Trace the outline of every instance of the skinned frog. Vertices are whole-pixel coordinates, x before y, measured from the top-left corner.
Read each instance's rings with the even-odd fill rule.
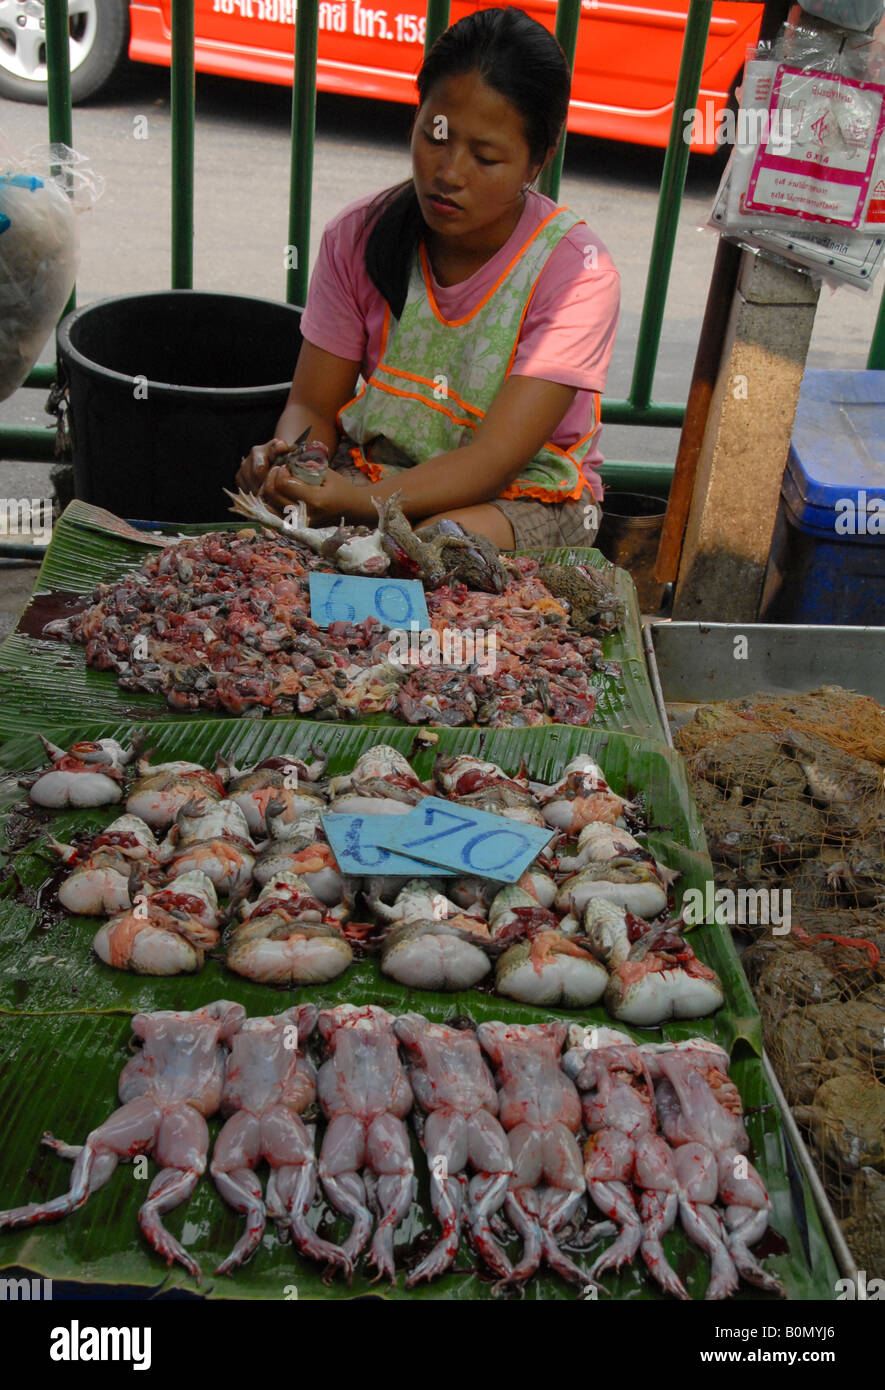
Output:
[[[71,1146],[45,1133],[43,1143],[74,1164],[69,1191],[56,1199],[0,1213],[0,1230],[26,1228],[70,1214],[84,1204],[91,1193],[108,1183],[119,1161],[152,1154],[160,1166],[139,1212],[139,1225],[149,1242],[168,1264],[178,1260],[199,1283],[201,1270],[194,1259],[162,1224],[162,1215],[188,1200],[206,1166],[209,1142],[207,1120],[219,1108],[224,1084],[226,1054],[222,1043],[231,1041],[246,1016],[242,1006],[223,999],[192,1012],[161,1012],[134,1015],[130,1026],[143,1047],[124,1065],[117,1088],[122,1105],[107,1121],[89,1133],[83,1146]]]

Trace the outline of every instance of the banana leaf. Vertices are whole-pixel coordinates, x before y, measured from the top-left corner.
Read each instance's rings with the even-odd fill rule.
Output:
[[[21,729],[39,729],[43,724],[85,719],[176,719],[189,724],[199,715],[172,713],[162,695],[120,690],[115,673],[87,667],[83,647],[16,631],[0,647],[0,736],[9,736]],[[45,622],[71,611],[71,599],[91,595],[96,583],[114,580],[145,563],[152,552],[150,535],[144,542],[133,539],[132,527],[98,508],[77,500],[70,504],[56,525],[23,623],[40,631]],[[602,643],[606,659],[620,664],[621,676],[594,673],[591,683],[596,696],[594,726],[631,731],[648,738],[665,739],[643,656],[640,619],[635,588],[627,572],[615,569],[615,588],[627,611],[626,627],[608,636]],[[590,549],[531,552],[561,564],[583,563],[604,569],[608,564],[598,552]],[[364,722],[380,726],[398,726],[403,722],[392,715],[377,715]],[[180,526],[174,533],[197,534],[219,527]]]
[[[365,959],[329,985],[295,992],[245,982],[212,959],[199,975],[155,980],[109,969],[90,953],[96,920],[57,917],[48,911],[46,837],[96,829],[114,818],[120,808],[40,814],[36,841],[28,843],[27,807],[16,777],[44,761],[37,737],[26,732],[0,747],[0,815],[5,813],[0,920],[0,1131],[9,1137],[0,1156],[0,1206],[10,1206],[55,1195],[66,1186],[68,1164],[37,1145],[44,1129],[77,1143],[112,1110],[118,1073],[128,1056],[129,1015],[138,1009],[195,1008],[219,996],[239,1000],[251,1014],[278,1013],[300,997],[323,1005],[376,1002],[396,1012],[415,1008],[439,1022],[456,1015],[525,1023],[563,1017],[591,1026],[611,1021],[601,1007],[569,1013],[517,1004],[477,989],[451,994],[411,991],[380,975],[375,960]],[[219,750],[242,766],[278,752],[307,753],[313,744],[330,751],[330,774],[348,770],[361,751],[384,740],[408,755],[420,777],[428,777],[436,752],[472,751],[516,773],[523,760],[531,777],[551,781],[579,751],[597,757],[617,792],[644,795],[655,854],[683,872],[676,895],[713,877],[700,824],[678,756],[637,736],[556,727],[540,730],[444,730],[433,747],[420,746],[412,729],[372,730],[289,721],[211,721],[162,721],[145,727],[158,758],[186,758],[211,764]],[[837,1273],[807,1191],[791,1177],[778,1117],[758,1056],[758,1016],[726,928],[705,925],[691,936],[697,953],[720,973],[727,1003],[713,1018],[632,1031],[640,1041],[707,1035],[728,1047],[746,1108],[752,1160],[763,1174],[773,1205],[769,1268],[783,1279],[792,1298],[831,1298]],[[492,1296],[491,1283],[462,1244],[456,1271],[408,1295],[401,1284],[380,1291],[361,1266],[351,1288],[324,1285],[318,1271],[268,1232],[257,1255],[231,1279],[213,1280],[208,1274],[235,1243],[242,1225],[205,1178],[186,1207],[170,1215],[168,1226],[192,1251],[208,1277],[203,1290],[216,1297],[303,1298],[379,1293],[386,1297],[483,1298]],[[22,1265],[42,1276],[117,1284],[194,1286],[183,1270],[169,1272],[138,1235],[137,1211],[147,1186],[126,1166],[80,1211],[56,1225],[0,1236],[0,1265]],[[398,1263],[409,1263],[428,1248],[434,1230],[425,1164],[416,1146],[419,1196],[397,1237]],[[665,1251],[694,1297],[702,1297],[708,1280],[707,1261],[678,1229],[664,1238]],[[131,737],[134,726],[111,721],[46,729],[47,736],[63,746],[76,738]],[[662,1298],[638,1265],[602,1280],[617,1299]],[[527,1287],[529,1298],[576,1297],[558,1277],[542,1272]],[[331,1239],[342,1239],[347,1230],[318,1202],[314,1218],[329,1225]],[[758,1291],[743,1289],[740,1298],[759,1297]],[[587,1269],[593,1256],[575,1257]]]
[[[67,1013],[51,1017],[0,1017],[0,1123],[6,1136],[0,1157],[0,1202],[4,1207],[53,1198],[66,1188],[71,1166],[38,1143],[45,1129],[70,1143],[79,1143],[114,1109],[118,1074],[129,1057],[129,1018],[116,1014]],[[188,1248],[205,1274],[199,1291],[216,1298],[313,1299],[374,1294],[393,1299],[484,1299],[494,1296],[491,1283],[463,1242],[454,1270],[427,1286],[406,1292],[402,1272],[392,1287],[372,1284],[361,1266],[349,1288],[341,1283],[323,1284],[320,1271],[268,1231],[253,1258],[228,1279],[211,1274],[242,1233],[243,1220],[221,1201],[207,1174],[188,1203],[165,1217],[168,1228]],[[198,1288],[178,1266],[167,1272],[164,1262],[139,1236],[137,1214],[155,1168],[152,1160],[144,1177],[136,1168],[121,1164],[109,1182],[76,1213],[58,1222],[19,1232],[0,1233],[0,1269],[20,1265],[42,1277],[101,1284]],[[744,1055],[732,1062],[731,1073],[744,1099],[752,1160],[764,1178],[772,1203],[771,1228],[757,1254],[767,1253],[764,1266],[783,1280],[790,1299],[832,1299],[838,1274],[806,1190],[791,1193],[789,1163],[776,1110],[758,1058]],[[394,1241],[398,1269],[413,1264],[435,1238],[425,1159],[413,1144],[419,1194]],[[664,1250],[694,1299],[703,1297],[708,1281],[708,1263],[679,1229],[664,1236]],[[601,1278],[614,1300],[662,1299],[636,1259],[636,1265]],[[524,1295],[531,1299],[581,1298],[581,1292],[543,1270],[528,1282]],[[343,1239],[347,1229],[318,1201],[312,1217],[330,1239]],[[483,997],[472,1013],[477,1020],[503,1014],[496,1001]],[[450,1001],[426,1003],[423,996],[419,1005],[428,1016],[449,1017]],[[737,1298],[769,1300],[772,1296],[743,1286]],[[588,1269],[596,1252],[573,1256],[580,1267]],[[213,1143],[220,1126],[216,1119],[209,1124]],[[288,1000],[263,1005],[274,1012]]]
[[[240,767],[281,752],[308,755],[312,747],[330,752],[328,775],[348,771],[365,748],[387,741],[409,757],[419,776],[429,777],[437,751],[476,753],[516,773],[523,762],[533,780],[552,781],[579,751],[597,758],[615,790],[624,795],[642,794],[652,832],[648,842],[661,861],[679,871],[677,902],[687,887],[701,888],[712,875],[702,830],[678,754],[633,736],[559,728],[493,731],[444,730],[432,747],[412,752],[416,734],[406,729],[381,730],[277,720],[268,722],[214,720],[183,724],[167,720],[146,727],[158,760],[185,758],[212,766],[219,751]],[[100,810],[37,813],[47,823],[31,846],[15,852],[10,849],[8,819],[2,894],[26,903],[34,922],[23,936],[19,919],[0,923],[0,939],[7,968],[0,976],[0,1007],[42,1011],[53,1007],[164,1007],[181,992],[182,979],[149,979],[111,970],[92,956],[91,941],[99,922],[86,918],[68,918],[46,929],[41,910],[54,859],[47,834],[64,841],[77,830],[96,830],[120,814],[120,806]],[[760,1050],[757,1012],[726,927],[716,925],[695,930],[691,941],[699,955],[718,972],[728,993],[727,1006],[701,1025],[731,1050],[739,1036]],[[410,1008],[411,991],[379,976],[375,961],[368,959],[351,968],[346,976],[311,994],[322,1006],[350,996],[347,989],[379,991],[393,1004]],[[23,770],[41,766],[46,758],[35,735],[22,735],[0,747],[1,766]],[[234,978],[220,962],[210,961],[200,975],[185,982],[200,1004],[224,994]],[[90,725],[52,730],[52,741],[64,746],[76,737],[132,737],[135,726]],[[19,803],[27,816],[26,795],[13,775],[0,783],[0,815]],[[236,983],[254,993],[241,1001],[251,1009],[268,996],[263,988]],[[56,953],[66,961],[61,988],[56,965],[43,958]],[[467,1009],[472,993],[454,996],[452,1002]],[[604,1022],[607,1016],[601,1006],[590,1011],[594,1021]]]

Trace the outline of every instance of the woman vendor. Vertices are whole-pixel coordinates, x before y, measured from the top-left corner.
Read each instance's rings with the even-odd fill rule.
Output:
[[[411,138],[412,179],[378,195],[361,198],[344,209],[325,229],[302,320],[303,343],[275,440],[255,447],[241,465],[236,482],[277,508],[304,499],[313,521],[377,522],[373,500],[400,491],[403,510],[415,525],[447,517],[507,548],[591,544],[599,521],[599,401],[613,347],[619,305],[619,277],[605,248],[576,214],[531,187],[554,152],[567,114],[570,79],[567,62],[557,42],[541,24],[515,8],[479,10],[454,24],[436,41],[416,78],[420,100]],[[300,483],[274,462],[308,426],[334,457],[321,486]]]

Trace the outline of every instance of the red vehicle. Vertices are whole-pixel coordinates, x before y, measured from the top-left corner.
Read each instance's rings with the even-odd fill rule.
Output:
[[[666,146],[688,9],[687,0],[582,0],[569,121],[570,131],[655,146]],[[415,73],[422,59],[425,20],[419,0],[383,0],[383,9],[370,0],[325,0],[320,4],[317,82],[319,90],[413,103]],[[195,0],[196,70],[291,86],[296,0]],[[73,97],[76,102],[99,91],[125,59],[169,66],[171,51],[171,0],[69,0]],[[702,116],[693,122],[693,147],[711,153],[716,149],[716,118],[736,84],[749,46],[757,37],[763,5],[716,0],[697,105]],[[0,0],[0,95],[27,101],[44,101],[46,80],[43,5],[39,0]],[[556,0],[535,0],[521,7],[553,30]],[[454,0],[452,21],[480,6],[472,0]]]

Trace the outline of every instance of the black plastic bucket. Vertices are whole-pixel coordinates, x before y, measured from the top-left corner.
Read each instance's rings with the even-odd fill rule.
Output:
[[[641,611],[645,613],[657,612],[661,608],[665,586],[655,579],[653,573],[667,505],[666,498],[635,493],[606,491],[602,504],[603,516],[595,544],[605,557],[630,573],[636,586]]]
[[[57,328],[57,345],[62,377],[68,383],[76,496],[128,518],[196,522],[231,519],[223,487],[232,487],[239,462],[253,445],[271,439],[285,403],[301,343],[301,309],[286,304],[244,297],[185,290],[106,299],[73,312]]]

